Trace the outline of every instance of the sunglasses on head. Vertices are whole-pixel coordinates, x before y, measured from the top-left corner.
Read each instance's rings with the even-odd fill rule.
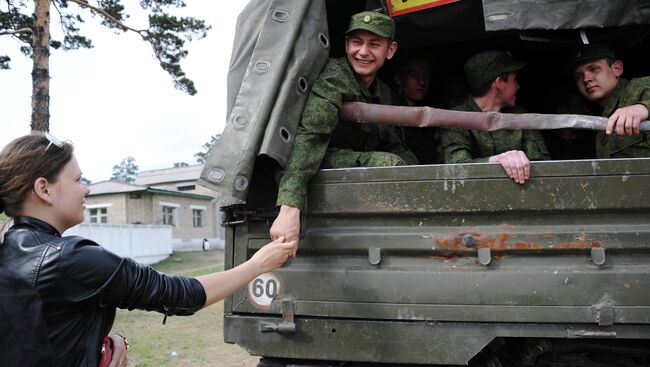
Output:
[[[64,143],[59,139],[53,135],[46,131],[44,135],[49,142],[46,148],[45,149],[46,152],[48,149],[52,144],[60,148],[64,146],[63,145]]]

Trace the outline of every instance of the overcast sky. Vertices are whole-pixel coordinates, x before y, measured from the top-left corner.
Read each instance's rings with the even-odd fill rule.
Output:
[[[74,142],[76,155],[85,177],[94,182],[110,179],[113,166],[128,156],[133,156],[140,171],[171,167],[176,162],[197,163],[193,155],[202,150],[202,145],[210,140],[211,135],[222,132],[226,119],[226,79],[237,17],[249,0],[214,1],[198,0],[186,0],[187,8],[180,13],[206,20],[212,27],[206,38],[188,43],[189,56],[181,63],[189,78],[193,80],[198,91],[195,96],[189,96],[174,88],[171,77],[159,67],[148,44],[143,42],[138,35],[129,33],[117,35],[97,25],[99,20],[88,16],[81,32],[93,40],[94,48],[71,51],[52,50],[50,61],[50,132],[59,137]],[[0,146],[4,147],[10,140],[30,132],[31,106],[31,60],[20,54],[18,42],[7,36],[0,36],[0,54],[11,55],[11,70],[0,71]],[[138,16],[132,10],[129,24],[137,22]]]

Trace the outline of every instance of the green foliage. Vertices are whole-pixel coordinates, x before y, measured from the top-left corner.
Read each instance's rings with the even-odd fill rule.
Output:
[[[54,49],[73,50],[93,47],[92,40],[81,33],[80,25],[84,23],[88,16],[99,17],[102,25],[114,31],[121,32],[131,31],[139,34],[152,48],[160,66],[172,76],[175,88],[193,96],[197,91],[192,80],[187,77],[179,62],[189,54],[185,48],[187,41],[204,38],[211,27],[202,20],[191,17],[177,17],[169,13],[170,9],[185,7],[185,2],[176,0],[152,0],[140,1],[141,8],[148,14],[149,24],[146,29],[135,29],[124,23],[129,17],[121,0],[97,0],[94,4],[85,0],[50,0],[53,16],[58,15],[63,33],[63,40],[50,38],[50,47]],[[32,53],[31,43],[34,20],[32,4],[22,0],[5,0],[6,9],[0,9],[0,34],[15,37],[24,44],[19,48],[26,56],[31,57]],[[0,55],[0,69],[9,69],[11,59],[5,55]]]
[[[135,158],[130,156],[123,159],[119,164],[114,166],[112,175],[110,180],[126,183],[133,183],[138,174],[139,167],[135,163]]]
[[[9,63],[11,59],[7,56],[4,56],[0,55],[0,70],[5,69],[9,69]]]
[[[210,141],[205,143],[202,147],[203,151],[193,154],[196,159],[197,163],[205,164],[207,157],[209,154],[213,145],[217,142],[221,135],[222,134],[218,134],[211,136],[211,137]]]

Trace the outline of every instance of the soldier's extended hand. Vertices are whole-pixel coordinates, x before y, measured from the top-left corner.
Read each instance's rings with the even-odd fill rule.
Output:
[[[635,104],[630,106],[619,108],[609,117],[606,128],[606,133],[610,134],[615,131],[617,135],[621,136],[628,135],[638,135],[640,132],[640,125],[641,121],[648,119],[648,110],[643,104]]]
[[[530,162],[526,155],[523,151],[515,150],[511,150],[489,158],[489,162],[494,163],[498,162],[502,165],[509,177],[513,179],[516,183],[523,184],[530,176]]]
[[[273,241],[283,236],[285,241],[296,241],[296,245],[293,250],[291,256],[295,258],[298,245],[300,230],[300,209],[286,205],[282,205],[278,216],[273,223],[270,230],[270,236]]]

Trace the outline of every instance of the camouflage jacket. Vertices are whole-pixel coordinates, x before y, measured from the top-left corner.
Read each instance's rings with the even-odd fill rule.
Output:
[[[530,160],[548,160],[550,156],[540,132],[535,130],[513,130],[485,131],[457,128],[441,128],[438,133],[440,141],[439,147],[441,156],[445,163],[488,162],[489,157],[512,150],[522,150]],[[453,110],[481,112],[472,97],[468,96],[465,101]],[[521,108],[514,108],[501,111],[507,113],[522,112]]]
[[[292,150],[279,186],[277,205],[287,205],[303,209],[309,181],[321,166],[328,149],[346,149],[363,152],[378,151],[391,152],[403,157],[406,162],[417,163],[415,157],[405,147],[392,126],[339,121],[338,115],[342,102],[361,102],[381,104],[391,104],[390,88],[377,77],[369,89],[364,88],[345,57],[329,60],[312,88],[304,109],[295,137]]]
[[[596,139],[596,152],[598,158],[623,158],[650,157],[650,132],[646,131],[638,135],[630,136],[618,136],[614,133],[610,135],[605,134],[605,132],[598,132]],[[601,116],[606,117],[610,116],[619,108],[629,106],[635,104],[642,104],[650,110],[650,77],[632,79],[631,81],[621,78],[613,92],[605,99],[604,108]]]

